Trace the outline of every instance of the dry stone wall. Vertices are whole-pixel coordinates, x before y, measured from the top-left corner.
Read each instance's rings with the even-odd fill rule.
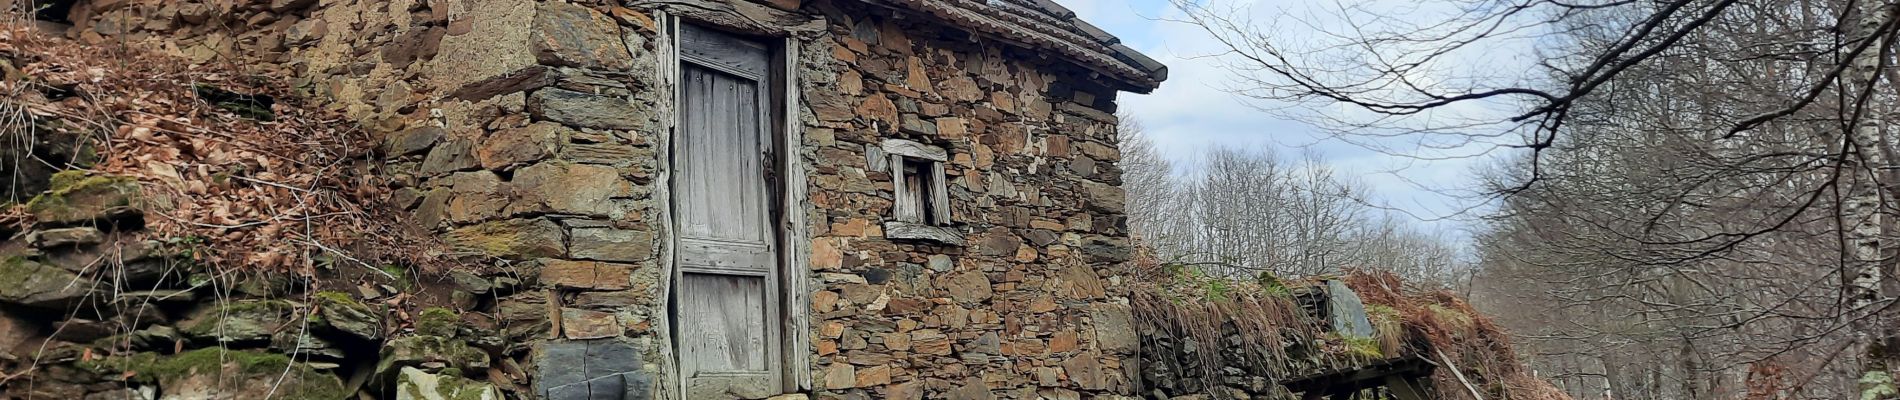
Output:
[[[1114,93],[1087,88],[1086,74],[1049,64],[1034,53],[990,41],[969,41],[967,32],[925,21],[893,18],[870,7],[842,2],[806,7],[824,10],[829,36],[807,46],[800,77],[809,110],[802,149],[809,166],[814,283],[815,383],[820,397],[918,399],[1075,398],[1132,393],[1133,348],[1120,264],[1128,258],[1114,118],[1107,113]],[[954,230],[964,236],[965,247],[886,239],[881,225],[892,216],[892,172],[878,167],[880,142],[893,137],[948,149],[951,160],[946,169]]]
[[[669,268],[663,155],[672,130],[670,70],[666,15],[751,34],[786,26],[743,23],[763,15],[805,22],[797,50],[799,144],[807,195],[803,248],[808,249],[809,331],[808,366],[810,395],[820,398],[973,399],[1118,397],[1135,393],[1135,346],[1122,265],[1129,257],[1114,119],[1114,91],[1085,69],[958,28],[853,1],[777,1],[708,9],[661,2],[287,0],[201,3],[129,1],[76,6],[74,38],[138,36],[197,59],[278,63],[296,72],[298,86],[384,139],[378,149],[395,192],[388,204],[410,215],[415,229],[436,235],[454,250],[439,256],[471,265],[456,281],[468,335],[363,338],[417,352],[460,343],[486,349],[482,363],[447,360],[419,364],[441,367],[380,375],[437,385],[437,374],[496,381],[507,396],[560,399],[649,398],[673,395],[665,305]],[[884,139],[903,139],[943,148],[952,230],[964,245],[886,238],[883,226],[893,216],[894,180],[877,148]]]

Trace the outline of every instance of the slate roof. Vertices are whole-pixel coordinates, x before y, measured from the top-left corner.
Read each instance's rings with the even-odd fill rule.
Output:
[[[882,0],[877,2],[897,5],[1036,49],[1053,51],[1068,59],[1123,83],[1122,89],[1143,93],[1149,93],[1167,78],[1167,66],[1121,43],[1119,39],[1077,17],[1075,13],[1052,0]]]

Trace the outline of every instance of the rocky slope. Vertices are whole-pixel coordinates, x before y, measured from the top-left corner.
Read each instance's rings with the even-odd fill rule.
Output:
[[[377,173],[376,147],[349,122],[321,110],[306,110],[279,72],[222,67],[123,47],[89,45],[45,33],[49,25],[12,17],[0,25],[0,158],[6,178],[0,240],[0,399],[339,399],[346,398],[469,399],[523,398],[525,338],[545,336],[552,326],[539,293],[516,293],[537,266],[442,268],[457,259],[394,224],[380,206],[402,183]]]

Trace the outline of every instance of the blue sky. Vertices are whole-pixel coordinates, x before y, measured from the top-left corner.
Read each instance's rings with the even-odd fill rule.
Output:
[[[1216,53],[1202,31],[1190,25],[1156,19],[1175,12],[1167,0],[1057,0],[1087,20],[1120,37],[1123,42],[1170,66],[1170,79],[1152,95],[1123,94],[1120,108],[1140,121],[1161,150],[1181,168],[1194,169],[1196,154],[1213,145],[1269,148],[1291,158],[1305,151],[1316,152],[1343,175],[1359,177],[1371,191],[1370,200],[1377,206],[1392,208],[1417,217],[1421,228],[1456,235],[1465,234],[1465,223],[1457,219],[1441,219],[1471,205],[1472,200],[1454,194],[1474,188],[1469,177],[1476,164],[1488,162],[1486,156],[1430,162],[1386,153],[1430,154],[1403,139],[1378,142],[1383,152],[1329,138],[1319,130],[1302,122],[1262,111],[1223,90],[1232,80],[1216,58],[1205,57]],[[1256,15],[1290,15],[1310,12],[1288,7],[1307,7],[1303,1],[1267,2],[1240,0],[1214,0],[1226,3],[1251,3]]]

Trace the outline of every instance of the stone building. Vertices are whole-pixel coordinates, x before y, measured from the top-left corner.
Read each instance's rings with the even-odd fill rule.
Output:
[[[82,2],[71,11],[78,33],[162,38],[188,57],[207,59],[232,54],[290,66],[313,96],[385,138],[379,152],[399,187],[391,201],[445,243],[536,279],[482,307],[500,318],[499,336],[530,373],[533,395],[550,399],[759,398],[798,393],[820,398],[960,399],[1125,397],[1134,395],[1136,346],[1122,266],[1132,253],[1124,220],[1115,113],[1118,92],[1150,92],[1166,78],[1166,69],[1049,0],[631,0],[620,2],[501,0],[275,0],[252,2]]]

